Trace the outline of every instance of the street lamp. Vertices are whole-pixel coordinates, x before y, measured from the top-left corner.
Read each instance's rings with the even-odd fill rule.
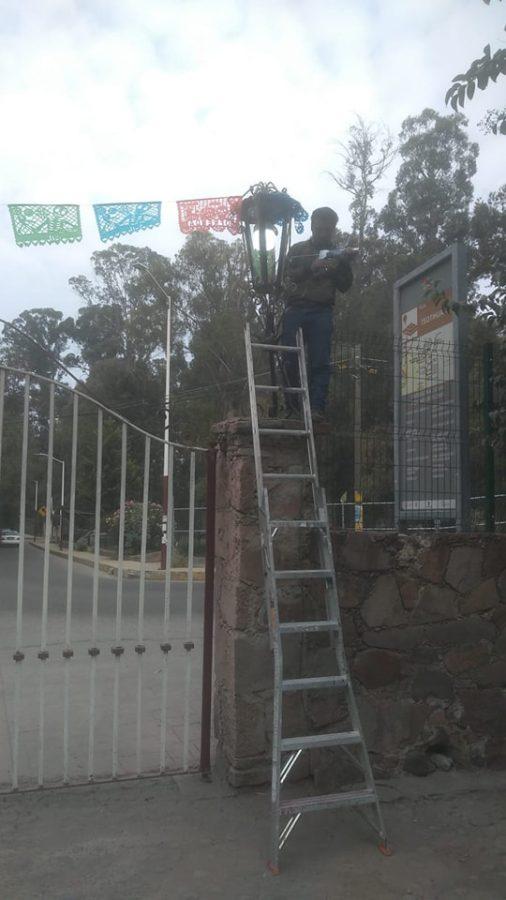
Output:
[[[296,231],[300,233],[303,229],[303,222],[309,217],[301,205],[284,190],[280,191],[270,182],[252,186],[249,193],[242,201],[240,213],[243,237],[249,265],[252,284],[255,294],[265,301],[265,322],[267,335],[270,339],[274,334],[275,304],[279,297],[282,285],[285,261],[290,242],[292,220],[294,220]]]
[[[146,265],[139,263],[134,263],[134,268],[144,271],[166,299],[167,305],[166,338],[166,368],[164,414],[164,443],[163,466],[162,501],[162,530],[161,553],[161,569],[166,570],[167,560],[168,520],[169,464],[169,443],[170,403],[170,365],[171,343],[171,323],[172,303],[171,298]]]
[[[288,194],[285,189],[279,192],[272,182],[266,183],[261,182],[251,187],[242,202],[240,212],[242,232],[249,265],[252,285],[254,293],[261,301],[267,342],[272,343],[276,340],[275,333],[276,308],[281,294],[285,262],[290,243],[292,219],[299,234],[303,231],[303,223],[309,216],[299,203]],[[277,416],[277,394],[273,393],[270,415]],[[275,384],[275,365],[273,355],[270,354],[271,383]]]
[[[61,464],[62,468],[60,501],[59,520],[59,541],[60,549],[63,549],[63,515],[65,492],[65,461],[52,456],[52,460]],[[42,457],[48,458],[48,453],[40,452],[35,455]],[[46,516],[50,515],[50,510],[46,510]]]

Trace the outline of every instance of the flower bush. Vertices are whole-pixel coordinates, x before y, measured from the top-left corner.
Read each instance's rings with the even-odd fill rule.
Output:
[[[125,502],[125,529],[124,550],[126,554],[135,555],[141,553],[142,521],[143,503],[131,500]],[[146,548],[148,552],[160,549],[162,529],[162,506],[154,502],[149,502],[147,516],[147,537]],[[106,519],[106,524],[111,530],[110,538],[117,543],[119,536],[120,508]]]

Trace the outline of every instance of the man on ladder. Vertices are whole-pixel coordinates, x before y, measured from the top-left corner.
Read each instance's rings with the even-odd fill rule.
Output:
[[[335,232],[338,216],[329,206],[315,209],[311,218],[312,238],[293,245],[287,255],[282,295],[286,305],[283,317],[280,344],[286,346],[295,346],[297,331],[301,327],[308,355],[309,369],[309,391],[313,422],[323,421],[330,378],[330,361],[333,321],[333,312],[336,290],[345,293],[351,286],[354,279],[350,263],[356,251],[337,248]],[[293,354],[284,354],[283,368],[287,386],[299,387],[297,357]],[[293,394],[286,394],[285,400],[288,416],[298,416],[300,412],[298,398]]]

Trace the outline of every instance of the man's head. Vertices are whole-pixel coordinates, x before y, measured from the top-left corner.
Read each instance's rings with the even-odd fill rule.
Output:
[[[335,236],[335,228],[338,221],[338,216],[336,212],[329,207],[322,207],[314,210],[311,217],[311,225],[313,240],[317,247],[321,249],[328,248],[333,241]]]

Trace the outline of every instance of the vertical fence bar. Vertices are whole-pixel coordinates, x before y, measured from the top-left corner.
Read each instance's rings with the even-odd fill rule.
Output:
[[[204,777],[209,774],[211,767],[211,720],[212,698],[213,656],[214,591],[215,561],[215,528],[216,506],[216,467],[217,453],[215,449],[209,449],[206,458],[207,477],[206,488],[206,546],[204,604],[202,694],[201,727],[200,769]]]
[[[92,601],[91,638],[91,645],[88,650],[91,660],[90,681],[89,726],[88,749],[88,779],[93,781],[94,773],[95,718],[96,712],[96,674],[97,658],[100,652],[97,643],[98,597],[99,579],[100,543],[101,511],[102,454],[103,444],[103,411],[99,408],[97,414],[96,476],[95,490],[94,555]]]
[[[142,766],[141,751],[142,719],[142,675],[143,655],[145,651],[144,638],[144,617],[145,595],[147,530],[148,522],[150,451],[151,438],[145,437],[145,446],[142,513],[141,538],[141,547],[138,618],[137,635],[137,643],[135,650],[137,657],[137,701],[136,730],[136,754],[137,774],[140,775]]]
[[[194,643],[191,639],[192,623],[193,577],[194,553],[194,528],[195,506],[195,454],[193,450],[190,455],[189,516],[188,561],[185,637],[184,648],[186,652],[185,665],[185,691],[184,714],[183,755],[183,769],[187,772],[189,765],[190,704],[191,694],[192,652],[194,648]]]
[[[121,645],[123,586],[124,545],[125,527],[126,479],[127,451],[127,426],[123,422],[122,428],[120,490],[120,509],[118,547],[118,564],[116,602],[115,645],[110,649],[114,656],[114,682],[113,705],[113,731],[112,754],[112,777],[116,779],[118,772],[118,748],[119,726],[119,694],[120,660],[125,648]]]
[[[49,585],[50,545],[53,509],[52,498],[54,435],[54,415],[55,385],[51,382],[49,388],[48,449],[47,454],[46,487],[46,518],[45,522],[42,597],[41,632],[40,649],[38,655],[41,665],[39,669],[40,676],[39,689],[39,745],[38,768],[38,786],[43,787],[44,771],[45,714],[45,686],[46,664],[49,654],[47,647],[47,632]]]
[[[494,407],[494,368],[493,345],[489,342],[483,346],[483,419],[485,439],[485,532],[495,532],[495,460],[493,439],[492,415]]]
[[[16,622],[16,648],[13,657],[16,664],[15,669],[14,729],[12,772],[12,790],[18,790],[18,775],[21,687],[22,673],[21,664],[24,659],[24,653],[22,649],[23,637],[22,633],[23,623],[24,573],[24,560],[26,520],[26,487],[28,444],[29,409],[30,395],[30,375],[25,376],[24,391],[21,461],[21,473],[19,523],[20,542],[18,556],[17,589]]]
[[[4,411],[5,389],[5,375],[6,377],[5,369],[0,369],[0,476],[1,478],[2,456],[3,426]]]
[[[69,718],[70,682],[70,661],[74,654],[71,644],[71,629],[73,590],[74,539],[75,529],[75,506],[76,484],[77,452],[78,424],[78,394],[73,394],[73,411],[72,434],[70,494],[68,545],[66,596],[66,611],[64,649],[62,653],[64,661],[64,720],[63,743],[63,783],[68,785],[69,777],[68,768]]]
[[[171,581],[173,534],[174,461],[174,448],[171,444],[169,448],[167,493],[168,501],[168,508],[166,538],[166,561],[164,585],[164,606],[161,649],[163,654],[162,675],[162,690],[160,724],[160,773],[164,772],[166,768],[167,756],[167,705],[168,683],[168,663],[171,646],[169,640],[171,605]]]

